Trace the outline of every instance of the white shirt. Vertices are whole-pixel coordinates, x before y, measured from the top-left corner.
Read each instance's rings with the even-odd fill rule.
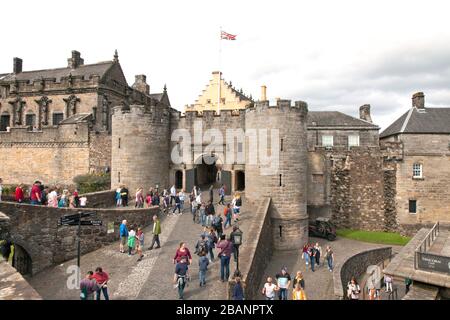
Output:
[[[274,289],[275,291],[276,285],[272,283],[270,283],[272,284],[266,283],[264,286],[265,290],[265,293],[266,297],[271,298],[275,296]]]
[[[197,203],[198,204],[202,203],[201,202],[201,195],[199,194],[196,198],[196,200],[195,200]]]
[[[176,196],[176,191],[175,187],[172,187],[170,190],[172,196]]]
[[[2,191],[3,187],[0,183],[0,200],[1,202]]]
[[[85,197],[81,197],[80,200],[80,206],[86,206],[87,200],[87,198]]]
[[[131,237],[135,237],[136,235],[135,231],[134,230],[130,230],[132,231],[129,231],[129,233],[128,237],[130,238]]]

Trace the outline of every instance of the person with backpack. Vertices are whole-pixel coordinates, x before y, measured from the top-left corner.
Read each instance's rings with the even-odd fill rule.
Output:
[[[100,288],[95,279],[93,279],[93,273],[92,271],[88,271],[84,279],[80,281],[80,291],[81,291],[80,295],[80,299],[83,300],[94,300],[94,293],[96,293]]]
[[[209,264],[209,260],[206,256],[206,252],[204,249],[200,248],[201,251],[199,251],[199,275],[200,287],[205,286],[206,284],[206,277],[207,269]]]
[[[210,261],[213,262],[214,260],[214,253],[213,249],[214,249],[218,239],[215,233],[213,228],[209,228],[209,232],[207,236],[207,241],[208,251],[210,255]]]
[[[204,233],[202,233],[199,240],[198,240],[196,245],[195,248],[195,254],[200,255],[202,251],[207,252],[208,252],[208,246],[206,236]]]
[[[223,225],[222,227],[223,220],[221,216],[219,215],[215,216],[214,215],[212,225],[215,230],[216,231],[219,238],[220,238],[223,233]]]
[[[176,263],[175,270],[174,279],[174,283],[178,289],[179,300],[183,300],[184,298],[184,290],[187,282],[189,278],[189,267],[187,262],[187,258],[188,257],[184,256],[180,258],[179,262]]]

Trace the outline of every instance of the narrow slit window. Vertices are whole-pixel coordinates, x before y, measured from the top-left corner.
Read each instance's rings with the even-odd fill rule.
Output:
[[[121,146],[121,138],[118,138],[118,147],[120,150]]]
[[[282,184],[282,174],[279,174],[279,185],[281,188]]]
[[[118,180],[119,184],[121,182],[120,179],[121,181],[120,177],[121,179],[120,175],[121,177],[120,172],[118,172]]]
[[[281,139],[280,144],[280,151],[283,151],[283,147],[285,147],[283,145],[284,139]]]

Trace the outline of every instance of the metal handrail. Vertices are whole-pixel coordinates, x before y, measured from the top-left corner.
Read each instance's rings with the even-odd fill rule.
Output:
[[[428,233],[422,242],[417,246],[415,251],[414,254],[414,268],[417,269],[418,257],[418,253],[426,252],[431,246],[437,237],[439,233],[439,221],[434,224],[434,225]]]

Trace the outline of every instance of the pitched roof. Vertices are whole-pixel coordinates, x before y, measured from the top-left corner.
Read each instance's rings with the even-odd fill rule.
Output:
[[[164,93],[155,93],[153,94],[149,94],[150,98],[154,99],[158,101],[161,101],[162,97],[163,99]]]
[[[308,111],[308,122],[307,124],[308,128],[319,127],[359,127],[363,128],[380,129],[377,125],[348,115],[337,111]]]
[[[32,81],[36,79],[45,78],[56,78],[56,82],[60,82],[61,78],[66,77],[70,74],[75,77],[76,76],[83,76],[86,80],[92,75],[99,75],[101,79],[106,73],[110,69],[114,63],[113,61],[106,61],[93,64],[81,65],[74,69],[68,68],[69,67],[62,68],[48,69],[31,71],[27,71],[21,72],[16,74],[12,73],[0,75],[0,81],[4,81],[25,80]]]
[[[386,129],[381,133],[380,138],[382,138],[401,133],[450,133],[450,108],[427,108],[418,110],[417,108],[413,107],[395,121]]]
[[[65,119],[59,123],[60,125],[67,124],[75,124],[80,122],[84,122],[92,115],[89,113],[79,113],[81,114],[76,114],[69,117]]]

